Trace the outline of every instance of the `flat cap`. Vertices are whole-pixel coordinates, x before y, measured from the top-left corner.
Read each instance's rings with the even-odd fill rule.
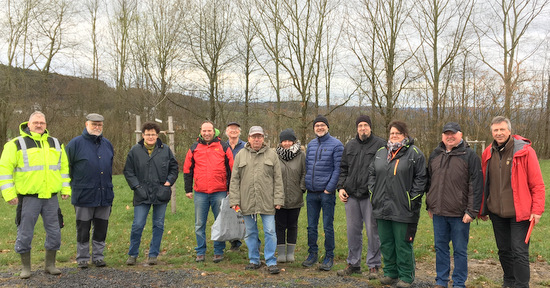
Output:
[[[87,115],[86,118],[88,121],[101,122],[105,121],[104,120],[104,117],[102,115],[95,113],[91,113]]]

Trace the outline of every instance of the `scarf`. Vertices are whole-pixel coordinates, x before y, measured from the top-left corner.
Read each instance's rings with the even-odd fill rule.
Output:
[[[285,149],[281,146],[280,145],[276,148],[276,152],[282,160],[287,161],[289,161],[293,159],[297,155],[300,150],[301,145],[299,141],[298,141],[292,145],[289,149]]]
[[[144,147],[146,148],[149,155],[151,155],[155,147],[155,144],[151,145],[149,145],[146,143],[144,143]]]
[[[397,153],[403,146],[407,146],[409,143],[409,139],[407,138],[406,137],[403,141],[399,142],[393,143],[390,141],[387,142],[387,160],[389,164],[393,158]]]

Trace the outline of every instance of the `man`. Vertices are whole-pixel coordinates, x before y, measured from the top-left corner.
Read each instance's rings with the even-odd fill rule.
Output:
[[[482,166],[485,184],[481,214],[486,221],[488,215],[492,222],[500,261],[504,273],[503,280],[503,287],[529,287],[530,274],[529,261],[529,243],[524,243],[531,220],[536,225],[539,221],[544,210],[545,200],[545,187],[536,153],[531,146],[531,141],[518,135],[511,135],[511,125],[510,120],[502,116],[498,116],[492,119],[491,130],[494,141],[482,154]]]
[[[372,123],[370,117],[365,115],[360,115],[356,121],[357,134],[355,138],[350,140],[345,146],[340,165],[341,169],[337,187],[339,192],[339,198],[345,205],[347,228],[348,249],[347,268],[336,273],[340,276],[350,275],[356,273],[361,274],[361,266],[363,235],[363,223],[364,223],[368,239],[368,245],[366,263],[369,269],[369,279],[376,279],[381,265],[380,241],[378,233],[376,221],[372,215],[372,205],[369,198],[369,193],[367,185],[368,175],[368,168],[377,150],[385,145],[386,141],[379,137],[373,134],[371,129]]]
[[[200,135],[195,143],[192,145],[187,153],[183,169],[184,175],[186,195],[190,200],[194,198],[195,210],[195,229],[197,244],[196,250],[197,254],[195,261],[202,262],[205,260],[206,246],[206,226],[209,209],[211,208],[216,219],[220,210],[221,200],[227,196],[228,188],[231,175],[231,170],[233,166],[233,156],[231,151],[226,143],[221,141],[218,130],[214,128],[213,123],[209,121],[205,121],[201,126]],[[214,241],[214,263],[222,262],[224,256],[225,242],[221,241]]]
[[[86,116],[85,128],[80,136],[73,138],[68,144],[66,149],[69,163],[72,194],[73,192],[72,203],[75,207],[77,238],[77,254],[76,259],[78,267],[83,269],[88,267],[88,263],[90,259],[90,229],[93,224],[92,245],[92,262],[97,268],[106,266],[103,254],[108,227],[108,221],[114,196],[112,180],[112,168],[114,152],[112,145],[102,134],[104,117],[99,114],[93,113]]]
[[[308,232],[308,258],[301,264],[305,267],[310,267],[318,261],[318,247],[317,243],[318,233],[318,226],[321,209],[323,210],[323,222],[325,237],[325,257],[319,269],[325,271],[330,271],[333,265],[334,251],[335,246],[333,222],[334,220],[335,192],[340,172],[340,165],[342,154],[344,149],[343,145],[340,141],[329,134],[329,123],[326,117],[318,115],[313,122],[313,127],[317,138],[309,142],[306,152],[306,174],[305,178],[307,193],[306,200],[307,204]]]
[[[246,143],[240,139],[241,129],[239,122],[231,122],[227,125],[225,133],[228,138],[227,144],[228,144],[233,156],[233,159],[235,159],[236,154],[244,147]],[[242,243],[240,240],[233,240],[235,241],[230,241],[231,245],[230,251],[238,251]]]
[[[448,287],[450,268],[450,254],[449,241],[453,246],[454,268],[452,278],[454,287],[465,287],[468,274],[467,252],[470,224],[479,212],[482,199],[483,179],[480,160],[477,155],[462,138],[462,133],[459,124],[455,122],[450,122],[444,125],[442,133],[442,141],[429,157],[428,166],[429,185],[426,200],[426,208],[430,217],[433,221],[434,237],[434,245],[436,253],[436,288]]]
[[[231,207],[240,206],[244,218],[246,230],[245,241],[248,247],[249,264],[244,269],[249,270],[260,269],[260,243],[257,224],[257,215],[261,215],[265,239],[264,256],[269,274],[280,274],[275,255],[277,238],[275,228],[275,211],[284,205],[284,198],[283,183],[278,155],[264,143],[264,132],[261,126],[252,126],[249,131],[248,142],[243,150],[237,154],[231,180],[229,197]]]
[[[0,160],[0,187],[4,199],[11,205],[18,205],[16,218],[17,230],[17,238],[15,244],[15,252],[21,254],[22,270],[19,278],[26,279],[31,276],[31,244],[37,219],[41,214],[46,235],[45,246],[46,251],[45,260],[45,272],[54,275],[62,274],[60,270],[55,267],[56,253],[60,248],[61,242],[61,235],[59,217],[60,213],[57,193],[62,194],[62,199],[67,200],[71,194],[68,161],[63,146],[56,138],[49,136],[45,115],[41,112],[35,111],[30,116],[29,120],[20,124],[20,136],[13,139],[5,144]]]

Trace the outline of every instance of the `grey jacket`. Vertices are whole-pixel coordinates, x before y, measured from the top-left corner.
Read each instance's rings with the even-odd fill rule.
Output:
[[[304,206],[303,195],[305,191],[305,175],[306,171],[305,166],[305,154],[303,151],[299,151],[295,157],[289,161],[287,161],[280,159],[283,184],[285,196],[285,200],[283,208],[288,209],[300,208]]]
[[[284,200],[283,181],[281,175],[281,169],[277,153],[265,145],[258,151],[253,150],[248,142],[245,147],[236,156],[234,162],[229,190],[230,206],[239,205],[244,216],[245,215],[260,214],[275,215],[275,205],[284,205]]]

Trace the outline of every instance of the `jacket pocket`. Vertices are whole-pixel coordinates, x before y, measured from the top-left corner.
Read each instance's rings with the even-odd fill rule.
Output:
[[[134,191],[134,203],[140,202],[144,201],[148,199],[147,191],[144,186],[139,185]]]
[[[273,175],[274,163],[269,159],[268,159],[264,161],[264,174],[269,176]]]
[[[172,187],[168,186],[161,185],[157,191],[157,200],[161,202],[168,202],[171,198],[171,188]]]

